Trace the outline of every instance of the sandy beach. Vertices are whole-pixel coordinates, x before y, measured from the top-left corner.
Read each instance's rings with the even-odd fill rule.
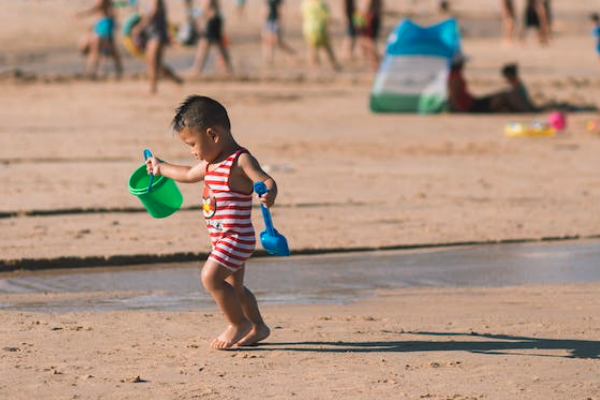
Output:
[[[272,336],[264,345],[242,351],[217,352],[206,345],[223,323],[216,310],[173,313],[115,312],[111,313],[43,314],[10,312],[2,314],[0,362],[0,394],[7,399],[136,399],[140,398],[173,399],[262,399],[266,398],[331,399],[361,399],[379,397],[403,399],[597,399],[600,395],[598,358],[600,327],[596,312],[600,306],[600,284],[538,286],[495,289],[412,289],[380,293],[377,299],[349,305],[266,307],[265,314],[274,330]],[[40,296],[35,300],[42,301],[48,296]]]
[[[206,75],[177,86],[161,81],[158,96],[149,96],[142,64],[126,56],[124,79],[116,82],[108,65],[106,77],[94,82],[82,78],[84,60],[76,52],[77,38],[92,21],[72,18],[84,1],[3,1],[0,27],[0,278],[9,276],[12,269],[134,264],[165,260],[195,260],[199,265],[211,248],[199,210],[201,185],[179,185],[184,197],[183,209],[163,221],[150,218],[136,198],[127,192],[127,178],[142,161],[143,147],[172,162],[193,163],[190,153],[168,129],[175,108],[188,95],[198,93],[218,98],[229,110],[235,137],[262,162],[279,183],[280,195],[272,211],[278,231],[285,233],[294,254],[347,250],[600,237],[600,134],[586,130],[587,122],[599,119],[597,111],[568,113],[568,128],[553,138],[515,139],[504,136],[507,122],[544,120],[548,113],[517,115],[375,115],[367,109],[373,75],[362,61],[349,62],[338,75],[326,67],[316,72],[307,70],[297,8],[288,0],[286,35],[302,56],[290,63],[278,58],[275,68],[261,66],[259,42],[260,2],[250,2],[245,22],[234,19],[233,2],[225,1],[235,75],[223,76],[211,58]],[[183,312],[105,312],[41,313],[6,310],[0,312],[0,399],[263,399],[367,399],[379,397],[411,399],[600,399],[599,367],[600,325],[598,318],[600,282],[495,288],[416,288],[376,292],[370,300],[334,305],[297,304],[268,305],[263,312],[274,333],[264,345],[242,351],[216,352],[207,345],[225,324],[216,307]],[[465,71],[473,92],[480,95],[504,87],[498,70],[504,62],[518,62],[535,102],[567,102],[579,106],[600,104],[600,68],[586,16],[598,6],[595,1],[555,1],[555,38],[549,47],[539,47],[531,32],[526,43],[503,48],[496,2],[452,1],[464,30],[463,49],[471,58]],[[386,35],[404,14],[424,22],[435,21],[434,4],[390,0],[384,24]],[[8,294],[0,291],[0,304],[20,299],[33,303],[95,294]],[[193,49],[172,47],[166,57],[176,65],[190,66]],[[331,28],[338,46],[343,29],[337,8],[332,7],[336,21]],[[181,18],[181,3],[173,2],[172,19]],[[254,212],[255,226],[262,230],[260,212]]]

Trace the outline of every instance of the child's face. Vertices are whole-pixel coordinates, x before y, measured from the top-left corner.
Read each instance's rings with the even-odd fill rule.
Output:
[[[213,161],[218,154],[218,148],[217,144],[218,140],[216,132],[211,129],[201,130],[197,128],[192,128],[186,127],[179,132],[180,137],[190,148],[191,152],[194,156],[197,159],[209,162]]]

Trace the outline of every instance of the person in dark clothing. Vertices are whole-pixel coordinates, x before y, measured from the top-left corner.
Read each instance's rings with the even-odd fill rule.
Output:
[[[233,73],[233,69],[227,47],[226,39],[223,32],[223,20],[220,11],[220,5],[218,0],[205,0],[202,8],[204,11],[204,22],[205,30],[198,44],[197,52],[192,66],[189,72],[190,75],[198,75],[203,71],[208,57],[208,52],[212,46],[216,46],[219,52],[220,61],[226,68],[228,73]]]
[[[295,50],[288,45],[283,41],[282,13],[283,9],[283,0],[266,0],[266,16],[262,34],[263,42],[263,59],[269,64],[273,64],[274,60],[275,48],[279,48],[289,55],[295,55]]]
[[[524,41],[528,29],[532,28],[537,30],[539,42],[543,45],[548,44],[551,38],[551,11],[550,0],[527,0],[525,5],[524,18],[524,23],[522,33],[522,37]]]

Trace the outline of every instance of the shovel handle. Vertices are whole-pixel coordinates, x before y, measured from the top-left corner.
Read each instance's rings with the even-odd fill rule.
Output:
[[[274,236],[275,232],[272,221],[271,214],[268,208],[261,203],[260,205],[262,213],[266,228],[271,236]],[[268,191],[265,183],[261,181],[254,182],[254,190],[257,194],[260,197]]]
[[[150,150],[148,149],[144,149],[143,152],[145,162],[148,158],[152,158],[153,156]],[[154,178],[154,174],[152,173],[150,173],[150,179],[149,184],[147,190],[148,194],[151,191]]]

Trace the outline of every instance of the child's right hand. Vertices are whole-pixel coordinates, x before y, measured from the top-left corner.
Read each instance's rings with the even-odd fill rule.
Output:
[[[146,160],[146,165],[148,174],[152,174],[156,176],[160,176],[160,167],[161,161],[155,157],[151,157]]]

